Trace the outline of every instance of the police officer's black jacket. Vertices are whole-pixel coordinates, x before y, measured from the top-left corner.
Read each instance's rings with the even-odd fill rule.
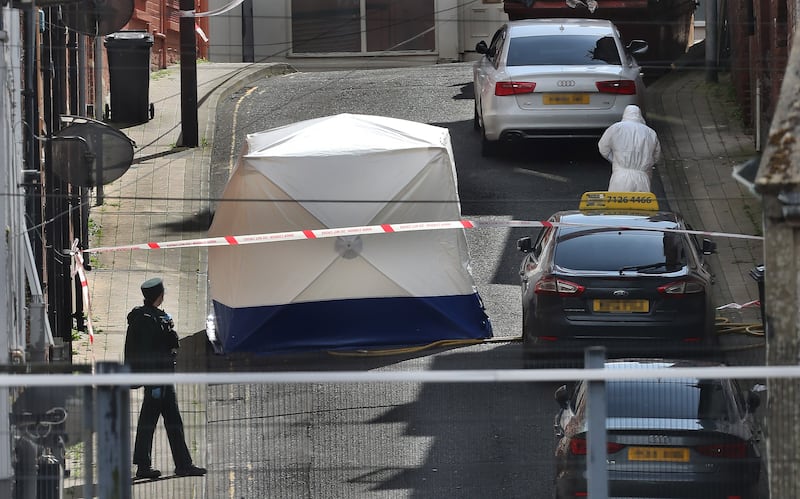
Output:
[[[133,308],[127,317],[128,325],[124,349],[125,361],[130,367],[133,372],[174,372],[176,352],[179,345],[178,336],[174,328],[170,316],[162,310],[150,305]]]

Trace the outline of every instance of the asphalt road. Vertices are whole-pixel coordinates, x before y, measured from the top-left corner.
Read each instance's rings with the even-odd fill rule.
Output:
[[[253,133],[302,120],[344,113],[372,114],[422,122],[447,128],[450,132],[456,163],[459,192],[464,217],[493,217],[500,219],[543,220],[556,211],[576,208],[581,193],[592,190],[606,190],[611,166],[597,153],[596,142],[584,140],[539,142],[509,149],[499,158],[483,158],[480,154],[480,135],[472,128],[473,108],[472,70],[469,62],[414,68],[298,73],[263,79],[220,104],[217,115],[217,128],[213,154],[212,193],[219,195],[224,187],[229,171],[247,133]],[[495,336],[515,336],[519,334],[521,321],[518,291],[518,269],[521,258],[516,249],[516,239],[530,233],[523,229],[480,229],[467,231],[475,279],[494,326]],[[653,190],[663,200],[663,191],[655,175]]]
[[[327,384],[266,386],[213,386],[208,391],[208,464],[210,469],[230,471],[208,477],[208,497],[335,498],[368,497],[441,498],[552,498],[553,418],[558,408],[552,397],[557,383],[425,384],[411,383],[378,385]],[[443,126],[450,131],[455,157],[463,217],[542,220],[558,210],[576,208],[581,192],[606,189],[611,167],[596,153],[596,141],[551,141],[523,145],[492,159],[480,157],[480,134],[472,129],[473,101],[471,64],[455,64],[413,68],[299,73],[260,80],[219,105],[213,155],[212,194],[220,195],[246,134],[312,118],[344,113],[383,115]],[[325,354],[263,359],[229,358],[214,367],[235,370],[375,370],[496,369],[522,367],[519,342],[501,341],[491,344],[383,357],[335,357]],[[475,280],[493,325],[495,337],[509,340],[520,335],[521,317],[516,239],[528,233],[522,229],[479,229],[467,231]],[[653,190],[663,200],[663,190],[656,175]]]

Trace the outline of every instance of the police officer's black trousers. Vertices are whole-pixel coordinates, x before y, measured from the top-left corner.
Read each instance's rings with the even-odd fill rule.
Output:
[[[151,455],[154,433],[156,425],[160,416],[164,417],[164,423],[176,469],[187,468],[192,465],[192,460],[185,441],[183,423],[178,406],[174,387],[170,385],[163,386],[145,386],[145,393],[138,421],[134,448],[133,463],[142,468],[151,468]],[[154,390],[160,390],[160,397],[154,397]]]

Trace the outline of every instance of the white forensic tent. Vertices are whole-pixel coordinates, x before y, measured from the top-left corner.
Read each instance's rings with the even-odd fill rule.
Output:
[[[444,339],[477,339],[491,336],[491,326],[472,279],[464,229],[450,229],[287,241],[209,248],[208,262],[210,289],[216,324],[216,334],[223,351],[261,353],[423,344]],[[343,114],[299,122],[250,135],[220,199],[208,234],[212,237],[385,224],[459,220],[461,216],[453,154],[448,129],[399,119],[366,115]]]

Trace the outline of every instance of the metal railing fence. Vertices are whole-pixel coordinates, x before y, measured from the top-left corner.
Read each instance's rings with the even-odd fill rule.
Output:
[[[370,371],[328,371],[135,374],[114,372],[120,366],[99,364],[95,374],[0,374],[0,385],[13,393],[12,428],[0,432],[11,444],[16,474],[15,499],[62,497],[187,497],[553,497],[555,472],[553,421],[559,408],[553,396],[559,386],[588,382],[596,414],[603,414],[604,381],[618,380],[734,379],[766,391],[772,382],[796,382],[800,377],[800,366],[687,367],[620,369],[600,369],[587,358],[586,369],[395,370],[390,366]],[[176,477],[172,472],[174,464],[161,420],[153,444],[153,466],[163,470],[162,480],[134,480],[131,455],[142,391],[129,387],[143,385],[175,385],[187,443],[196,464],[209,468],[206,477]],[[768,498],[768,478],[795,481],[794,477],[770,477],[783,463],[767,461],[767,437],[759,441],[762,464],[758,498]],[[603,499],[605,465],[590,473],[590,498]],[[797,429],[792,420],[764,432],[773,440]],[[606,456],[590,454],[606,447],[598,441],[589,441],[589,462],[606,463]],[[767,420],[769,405],[766,396],[756,414],[760,425]],[[602,418],[588,424],[603,424]],[[798,458],[785,455],[787,462]]]

